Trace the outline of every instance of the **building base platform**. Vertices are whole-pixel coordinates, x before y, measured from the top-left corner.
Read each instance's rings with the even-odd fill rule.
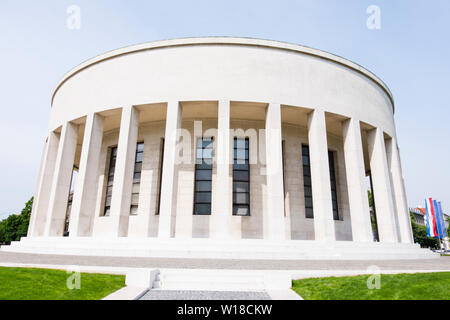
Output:
[[[40,238],[24,238],[19,242],[14,242],[9,246],[2,246],[0,250],[5,252],[81,256],[132,257],[155,258],[206,259],[251,260],[410,260],[439,258],[441,256],[429,250],[420,248],[418,244],[386,243],[364,243],[345,241],[325,242],[301,240],[293,240],[277,241],[252,239],[234,240],[194,239],[182,239],[174,238],[168,239],[148,238],[52,238],[38,237]]]

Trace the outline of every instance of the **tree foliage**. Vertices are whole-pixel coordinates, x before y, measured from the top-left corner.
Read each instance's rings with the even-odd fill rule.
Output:
[[[427,230],[426,226],[420,225],[416,223],[415,222],[414,214],[410,211],[412,229],[413,233],[414,241],[415,243],[419,243],[421,247],[425,248],[438,249],[440,247],[438,239],[429,237],[427,235]]]
[[[26,203],[24,208],[19,215],[12,215],[0,222],[0,244],[9,244],[13,241],[19,241],[21,237],[26,236],[27,234],[33,203],[33,197]]]

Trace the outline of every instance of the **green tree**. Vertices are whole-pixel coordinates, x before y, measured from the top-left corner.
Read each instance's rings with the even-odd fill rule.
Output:
[[[426,226],[420,225],[416,223],[415,224],[415,219],[414,214],[410,211],[411,222],[413,234],[414,241],[415,243],[419,243],[421,247],[435,249],[439,249],[440,245],[439,244],[439,240],[435,238],[428,237],[427,234],[427,230]]]
[[[27,234],[31,213],[33,202],[33,197],[26,203],[24,208],[19,215],[12,215],[0,222],[0,244],[9,244],[13,241],[19,241],[21,237],[26,236]]]

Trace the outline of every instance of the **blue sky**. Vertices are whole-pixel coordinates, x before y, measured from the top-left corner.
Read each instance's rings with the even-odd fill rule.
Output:
[[[396,120],[407,191],[410,206],[421,204],[427,195],[443,201],[444,210],[450,212],[450,147],[450,111],[449,104],[450,43],[448,39],[450,28],[450,2],[446,0],[423,1],[417,0],[336,0],[220,1],[192,0],[188,1],[110,0],[26,0],[0,0],[0,91],[2,115],[0,122],[0,218],[8,214],[20,212],[26,201],[34,194],[42,149],[49,118],[51,94],[59,79],[73,67],[98,54],[120,47],[143,42],[171,38],[197,36],[241,36],[286,41],[325,50],[347,58],[369,69],[385,81],[393,93],[396,101]],[[381,30],[370,30],[365,26],[368,15],[365,11],[370,4],[381,7]],[[81,30],[69,30],[66,25],[69,5],[78,5],[81,10]]]

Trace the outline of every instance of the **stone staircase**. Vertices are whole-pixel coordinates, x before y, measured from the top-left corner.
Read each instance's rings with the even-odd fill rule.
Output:
[[[279,241],[246,239],[242,240],[185,239],[131,238],[72,238],[24,238],[19,242],[14,242],[9,246],[1,246],[1,251],[29,253],[86,256],[137,257],[170,258],[209,259],[295,260],[382,260],[427,259],[439,258],[439,255],[434,253],[427,249],[422,249],[416,244],[384,243],[360,243],[345,241],[326,242],[293,240]]]

